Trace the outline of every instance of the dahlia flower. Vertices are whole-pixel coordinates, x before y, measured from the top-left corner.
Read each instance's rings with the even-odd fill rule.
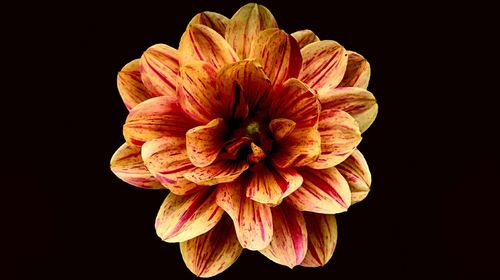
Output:
[[[370,73],[369,63],[358,53],[346,50],[341,44],[331,40],[320,40],[310,29],[288,34],[279,28],[268,8],[255,4],[247,4],[238,10],[231,19],[213,12],[200,12],[190,22],[180,40],[178,49],[162,44],[153,45],[139,58],[125,65],[118,75],[118,90],[129,112],[123,128],[125,142],[111,158],[111,170],[123,181],[141,188],[170,190],[157,215],[155,226],[157,235],[166,242],[179,243],[182,257],[187,267],[197,276],[209,277],[222,272],[235,262],[244,248],[258,251],[274,262],[291,268],[297,265],[312,267],[325,265],[332,256],[337,240],[337,227],[334,214],[346,211],[349,206],[365,198],[370,189],[371,177],[366,161],[357,148],[362,134],[374,121],[378,108],[374,96],[367,89]]]

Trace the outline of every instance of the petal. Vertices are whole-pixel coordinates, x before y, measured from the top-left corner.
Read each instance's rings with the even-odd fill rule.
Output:
[[[318,122],[318,118],[321,110],[321,105],[315,92],[305,84],[299,80],[292,78],[284,82],[282,90],[279,93],[274,95],[271,105],[270,111],[271,115],[271,119],[278,118],[284,118],[292,120],[296,123],[296,127],[298,128],[315,126]]]
[[[248,155],[247,160],[251,163],[255,164],[258,163],[266,158],[266,154],[263,149],[254,143],[252,142],[250,145],[250,147],[252,151],[252,153]]]
[[[279,89],[284,82],[290,78],[297,78],[302,66],[302,58],[300,53],[300,49],[295,39],[283,31],[276,28],[272,28],[261,31],[252,43],[251,50],[249,57],[254,58],[261,64],[265,72],[270,79],[274,90]]]
[[[297,124],[293,121],[288,119],[281,118],[277,118],[272,120],[269,125],[269,128],[272,134],[273,134],[273,138],[277,141],[279,141],[289,134],[293,131],[296,125]]]
[[[348,59],[346,50],[341,45],[334,41],[329,40],[312,43],[300,50],[303,58],[302,69],[299,76],[299,79],[317,91],[320,96],[324,90],[325,91],[335,88],[341,81],[344,75],[346,68]]]
[[[204,187],[199,186],[183,177],[183,174],[195,168],[191,163],[188,157],[186,149],[186,142],[185,137],[181,136],[175,137],[164,137],[151,140],[145,143],[142,147],[142,158],[149,171],[167,188],[177,195],[184,195],[192,193]]]
[[[357,123],[353,117],[341,110],[329,109],[321,112],[319,125],[318,129],[321,136],[321,154],[317,160],[309,165],[310,168],[321,169],[332,167],[344,161],[354,150],[361,141],[362,137]]]
[[[221,158],[230,159],[236,159],[241,148],[252,142],[253,139],[249,137],[236,137],[226,141],[224,149],[220,154]]]
[[[206,278],[214,276],[222,272],[231,266],[239,257],[243,249],[238,241],[233,225],[229,217],[223,216],[214,228],[204,234],[189,240],[180,243],[180,250],[184,261],[189,270],[197,276]]]
[[[138,105],[131,110],[123,127],[123,133],[127,143],[135,145],[141,145],[145,142],[153,139],[165,136],[184,136],[187,130],[195,126],[195,122],[186,116],[175,99],[168,96],[162,96],[150,99],[143,102]]]
[[[367,163],[360,151],[356,149],[347,159],[337,166],[338,171],[341,173],[348,183],[350,188],[351,194],[351,204],[357,203],[365,198],[370,190],[371,182],[372,180],[370,171]]]
[[[297,31],[291,34],[296,40],[298,44],[301,49],[307,45],[318,41],[320,40],[314,33],[313,31],[309,30],[299,30],[301,31]]]
[[[143,54],[140,61],[141,67],[141,78],[147,90],[156,96],[168,95],[176,98],[176,91],[178,84],[179,63],[178,58],[178,51],[170,46],[163,44],[156,44],[147,49]]]
[[[338,87],[357,87],[365,89],[369,86],[368,85],[369,81],[371,72],[370,65],[366,59],[358,53],[350,51],[347,51],[348,55],[348,61],[346,71],[342,80]]]
[[[233,221],[237,236],[240,243],[243,247],[252,250],[260,250],[268,246],[272,239],[273,223],[270,207],[256,202],[250,199],[245,196],[246,179],[242,178],[230,183],[222,184],[217,187],[217,203],[230,216]]]
[[[277,150],[273,152],[270,157],[276,166],[283,168],[287,168],[291,166],[303,166],[312,163],[317,159],[321,152],[321,140],[319,132],[316,128],[302,128],[293,130],[290,134],[283,138],[278,144]]]
[[[123,67],[117,76],[117,84],[118,90],[123,101],[126,106],[129,110],[141,102],[154,97],[151,93],[148,92],[143,83],[141,79],[140,66],[140,61],[141,60],[137,59],[130,62]]]
[[[186,141],[187,153],[193,165],[199,167],[206,167],[214,162],[225,143],[225,136],[228,130],[222,118],[218,118],[211,121],[206,125],[193,128],[187,131],[186,136]]]
[[[250,174],[248,185],[246,189],[246,197],[247,197],[257,202],[265,204],[276,205],[280,203],[282,199],[290,194],[301,186],[303,180],[300,174],[293,168],[278,168],[271,165],[260,164],[253,167]]]
[[[238,160],[219,160],[210,165],[205,167],[197,168],[184,174],[185,178],[199,185],[209,186],[233,181],[240,176],[243,172],[249,168],[249,164],[244,161]]]
[[[266,7],[253,3],[249,3],[239,9],[232,17],[228,24],[225,36],[226,39],[236,52],[241,59],[245,58],[249,55],[251,44],[257,36],[260,31],[270,28],[277,28],[277,23],[274,17]]]
[[[141,147],[130,145],[125,143],[115,152],[111,159],[110,164],[112,172],[119,178],[125,182],[134,186],[147,189],[165,189],[154,177],[145,166],[141,157]]]
[[[227,17],[218,13],[207,11],[199,13],[189,22],[189,25],[197,24],[204,25],[214,30],[221,35],[224,36],[227,24],[228,24],[229,20]]]
[[[180,242],[188,240],[207,232],[215,226],[222,216],[224,212],[216,203],[215,188],[208,188],[191,195],[179,196],[171,193],[167,196],[160,209],[156,218],[155,226],[157,234],[163,241],[170,242]]]
[[[225,65],[239,60],[235,52],[222,36],[212,29],[204,25],[196,24],[190,24],[187,28],[184,34],[182,35],[179,46],[179,51],[180,65],[182,66],[193,61],[204,61],[209,63],[218,69]]]
[[[325,92],[321,95],[319,97],[323,110],[330,109],[338,109],[346,112],[356,119],[360,128],[361,134],[368,129],[376,118],[378,110],[378,106],[375,98],[372,93],[362,88],[350,87],[346,87],[344,88],[338,88]]]
[[[346,211],[351,203],[351,195],[347,182],[335,167],[318,170],[307,168],[300,169],[299,172],[303,178],[303,183],[301,187],[287,197],[286,201],[300,211],[306,211],[325,214],[334,214]]]
[[[307,252],[307,233],[306,224],[302,213],[284,203],[280,205],[272,208],[273,226],[273,238],[268,247],[260,251],[264,256],[277,263],[292,268],[302,262]]]
[[[313,267],[324,266],[331,258],[335,249],[337,241],[337,223],[334,215],[327,215],[305,212],[303,213],[306,222],[308,237],[308,248],[307,253],[301,265],[307,267]]]

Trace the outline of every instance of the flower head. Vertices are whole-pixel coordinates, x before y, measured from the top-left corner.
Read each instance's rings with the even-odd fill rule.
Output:
[[[335,247],[337,234],[334,214],[346,211],[350,205],[365,198],[372,179],[365,159],[356,148],[361,140],[361,135],[374,121],[378,108],[374,97],[367,89],[371,66],[361,55],[347,50],[335,41],[319,39],[311,30],[301,30],[290,35],[278,28],[275,19],[268,9],[258,4],[246,4],[230,19],[213,12],[201,12],[191,20],[176,49],[163,44],[154,45],[145,51],[142,57],[125,65],[118,75],[118,90],[130,112],[122,129],[126,142],[118,149],[111,160],[111,169],[122,180],[137,187],[170,190],[158,213],[155,226],[158,236],[167,242],[179,242],[183,259],[190,270],[198,276],[210,277],[223,271],[236,261],[243,248],[259,251],[274,262],[288,266],[323,266],[331,257]]]

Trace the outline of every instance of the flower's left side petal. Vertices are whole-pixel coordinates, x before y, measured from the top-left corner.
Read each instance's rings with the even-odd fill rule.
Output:
[[[337,242],[337,235],[338,237],[336,219],[334,215],[326,215],[307,212],[303,212],[306,223],[308,235],[308,248],[307,253],[303,261],[300,265],[307,267],[313,267],[324,266],[331,258],[334,252]]]
[[[184,262],[191,272],[197,276],[205,278],[214,276],[224,271],[232,265],[239,257],[243,249],[238,240],[232,222],[228,216],[224,215],[214,228],[204,234],[189,240],[180,243],[180,250]]]
[[[147,49],[143,54],[140,61],[141,67],[141,78],[147,90],[156,96],[168,95],[169,96],[176,97],[176,91],[178,84],[179,63],[178,58],[178,51],[170,46],[163,44],[156,44]]]
[[[218,13],[207,11],[199,13],[197,15],[193,17],[191,21],[190,20],[189,25],[195,24],[199,24],[204,25],[214,30],[222,36],[224,36],[229,19],[223,15],[222,15]]]
[[[321,153],[321,139],[320,134],[315,127],[309,127],[305,128],[295,129],[280,141],[276,143],[277,147],[275,151],[269,156],[275,165],[281,168],[287,168],[293,166],[305,166],[315,161]]]
[[[124,103],[128,110],[130,110],[135,106],[143,101],[144,101],[155,96],[149,92],[144,85],[141,79],[140,66],[140,61],[141,60],[137,59],[130,62],[123,67],[117,76],[117,85],[119,93]]]
[[[184,174],[184,177],[190,181],[195,183],[199,185],[208,186],[224,183],[231,182],[238,178],[243,172],[249,168],[249,164],[245,161],[239,160],[227,160],[221,159],[208,166],[196,168]]]
[[[273,238],[268,247],[260,251],[262,254],[274,262],[292,268],[297,265],[301,264],[305,257],[308,245],[306,223],[301,212],[292,208],[285,203],[283,203],[278,206],[272,208],[273,224]]]
[[[164,188],[147,169],[141,157],[141,147],[136,146],[125,143],[113,155],[110,162],[110,166],[113,173],[122,180],[134,186],[147,189],[164,189]]]
[[[320,40],[314,33],[313,31],[309,30],[305,29],[307,30],[300,30],[295,32],[291,34],[296,40],[298,44],[301,49],[306,46],[312,43],[316,42]]]
[[[347,51],[348,55],[348,61],[346,71],[344,77],[338,87],[357,87],[367,89],[370,77],[371,71],[370,65],[368,61],[361,55],[355,52]]]
[[[372,180],[370,171],[367,163],[364,157],[359,150],[356,149],[347,159],[337,166],[337,168],[347,181],[349,185],[351,192],[351,204],[356,203],[366,198],[370,190],[371,182]]]
[[[214,162],[225,143],[225,136],[228,130],[222,118],[217,118],[202,126],[198,126],[187,131],[186,136],[186,143],[187,153],[194,166],[201,167],[206,167]]]
[[[176,98],[168,96],[162,96],[146,100],[133,108],[130,112],[123,127],[123,131],[124,137],[127,143],[139,146],[150,140],[166,136],[184,136],[187,130],[197,125],[193,120],[186,116],[177,102]]]
[[[182,35],[179,46],[179,52],[180,66],[183,66],[194,61],[204,61],[211,64],[217,69],[219,69],[225,65],[239,60],[238,57],[234,51],[224,38],[218,33],[212,29],[204,25],[196,24],[190,24],[187,28],[184,34]]]
[[[176,242],[182,242],[193,238],[205,233],[214,227],[223,215],[224,211],[216,204],[214,188],[207,188],[191,195],[187,195],[181,196],[170,193],[163,202],[156,218],[155,226],[158,236],[164,241],[173,243]]]

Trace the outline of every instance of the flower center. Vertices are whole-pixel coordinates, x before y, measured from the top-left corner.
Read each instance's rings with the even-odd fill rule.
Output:
[[[251,137],[255,137],[260,132],[259,129],[259,123],[255,121],[252,121],[247,125],[246,130],[249,136]]]

